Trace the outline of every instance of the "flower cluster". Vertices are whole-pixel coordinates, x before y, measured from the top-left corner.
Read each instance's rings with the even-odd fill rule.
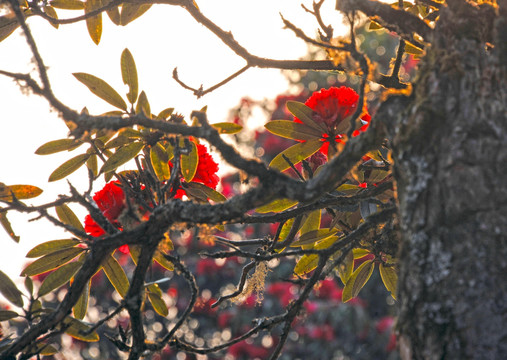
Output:
[[[338,143],[343,142],[344,135],[350,126],[350,117],[353,115],[357,108],[359,96],[354,90],[348,87],[342,86],[341,88],[333,87],[315,92],[306,100],[305,105],[314,110],[313,120],[318,124],[322,126],[326,131],[323,135],[324,144],[321,148],[321,152],[327,155],[329,146],[334,142]],[[359,128],[354,130],[352,136],[357,136],[368,128],[371,118],[368,113],[364,113],[361,117],[362,124]],[[303,123],[296,116],[293,121]]]

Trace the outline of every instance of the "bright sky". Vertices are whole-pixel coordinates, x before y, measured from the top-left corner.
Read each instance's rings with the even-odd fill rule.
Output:
[[[99,99],[72,76],[72,72],[86,72],[102,78],[124,96],[128,90],[121,80],[120,54],[128,46],[136,62],[141,90],[146,91],[153,112],[157,113],[168,106],[187,116],[193,111],[208,104],[208,115],[211,123],[226,121],[228,109],[238,104],[239,99],[246,95],[254,99],[271,98],[287,90],[288,85],[279,70],[251,69],[225,86],[198,100],[188,91],[181,88],[172,78],[172,69],[177,66],[181,80],[196,88],[203,82],[205,88],[215,84],[244,66],[244,60],[239,58],[206,29],[198,24],[182,8],[171,6],[154,6],[146,14],[125,27],[116,27],[105,15],[103,19],[104,28],[100,45],[96,46],[90,39],[84,22],[62,26],[57,30],[41,19],[31,17],[28,22],[49,72],[50,81],[57,97],[70,107],[79,110],[86,106],[91,114],[99,114],[113,109],[110,105]],[[69,193],[66,179],[49,184],[46,179],[56,167],[73,156],[78,155],[80,151],[44,156],[35,155],[34,151],[45,142],[67,137],[67,128],[42,98],[27,95],[10,79],[0,76],[0,95],[2,134],[0,145],[0,181],[8,185],[19,184],[32,184],[44,189],[44,193],[32,202],[38,204],[54,200],[58,194]],[[288,30],[284,30],[279,13],[312,36],[317,28],[316,20],[299,6],[302,2],[310,9],[313,1],[276,0],[239,1],[235,0],[201,0],[197,3],[204,14],[225,30],[230,30],[236,39],[253,54],[276,59],[296,59],[305,54],[308,47]],[[0,228],[0,268],[15,280],[26,261],[24,257],[29,249],[41,242],[70,237],[45,221],[26,222],[35,215],[25,216],[9,213],[9,217],[17,234],[21,236],[21,243],[16,245],[4,231]],[[0,69],[15,72],[25,72],[35,69],[29,50],[21,32],[18,30],[0,44]],[[339,14],[333,10],[335,2],[328,0],[324,13],[330,15],[324,19],[336,29],[341,25]],[[85,189],[86,171],[82,168],[68,178],[78,188]],[[58,11],[60,18],[77,16],[79,12]]]

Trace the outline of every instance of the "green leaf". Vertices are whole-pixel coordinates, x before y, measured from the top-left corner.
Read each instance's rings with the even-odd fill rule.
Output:
[[[29,276],[25,277],[24,283],[25,287],[30,294],[30,295],[33,294],[33,282]]]
[[[156,175],[160,181],[168,180],[170,177],[169,158],[165,148],[159,143],[158,143],[151,147],[150,152],[150,160]]]
[[[53,240],[42,243],[36,246],[29,251],[25,256],[29,258],[34,258],[43,256],[56,251],[73,247],[81,242],[75,239],[63,239],[61,240]]]
[[[58,351],[54,346],[50,344],[41,343],[37,345],[40,349],[40,351],[39,353],[44,356],[50,356],[55,354],[59,352]]]
[[[379,270],[382,281],[384,284],[386,288],[391,294],[391,295],[395,300],[396,298],[397,288],[398,276],[396,270],[393,266],[389,266],[387,267],[382,264],[379,265]]]
[[[241,131],[243,127],[240,125],[233,123],[226,122],[223,122],[219,123],[211,124],[211,126],[217,130],[220,134],[235,134]]]
[[[354,259],[362,258],[363,257],[370,254],[371,253],[369,250],[360,248],[355,248],[354,250],[353,248],[353,253]]]
[[[151,110],[149,102],[146,93],[143,91],[141,91],[135,110],[137,115],[138,114],[142,113],[147,117],[151,117]]]
[[[43,296],[52,291],[60,287],[69,282],[72,277],[76,274],[78,270],[82,267],[83,263],[78,261],[63,265],[47,276],[42,283],[40,287],[38,292],[38,296]]]
[[[89,157],[89,158],[86,163],[87,168],[91,171],[94,177],[96,177],[98,174],[98,164],[97,155],[93,154]]]
[[[297,200],[285,199],[276,199],[276,200],[255,209],[256,212],[261,213],[276,212],[280,212],[285,210],[297,204],[298,202]]]
[[[50,6],[44,6],[43,9],[45,14],[46,14],[49,16],[54,19],[58,19],[58,16],[54,8]],[[52,21],[49,21],[50,24],[57,29],[59,28],[59,24]]]
[[[16,312],[8,310],[0,310],[0,321],[6,321],[15,318],[19,316]]]
[[[154,310],[160,315],[164,317],[168,316],[168,308],[166,304],[162,298],[162,293],[158,285],[159,284],[152,284],[148,286],[148,293],[147,291],[148,298],[153,307]]]
[[[35,154],[40,155],[47,155],[63,151],[70,151],[75,149],[83,143],[81,141],[73,139],[60,139],[51,141],[50,141],[40,146],[35,152]]]
[[[424,52],[424,50],[414,45],[407,41],[405,43],[405,52],[409,54],[418,55],[422,55]]]
[[[14,283],[4,272],[0,271],[0,293],[9,301],[13,304],[19,307],[23,307],[23,300],[21,291],[18,289]]]
[[[297,123],[293,121],[283,120],[274,120],[265,124],[265,128],[270,132],[274,134],[285,138],[297,140],[305,140],[320,139],[322,136],[322,131],[317,130],[314,128],[305,124]]]
[[[357,296],[360,291],[369,279],[372,273],[374,268],[374,264],[373,260],[368,260],[359,266],[352,274],[348,280],[343,290],[342,297],[342,301],[346,302]]]
[[[174,112],[174,108],[167,108],[163,110],[157,115],[157,117],[162,119],[166,119]]]
[[[17,21],[15,15],[14,17],[10,16],[7,16],[3,15],[5,16],[0,16],[0,42],[7,38],[10,35],[19,27],[19,23]]]
[[[174,266],[173,263],[166,259],[163,254],[160,250],[157,250],[154,255],[153,258],[156,262],[166,269],[172,271],[174,270]]]
[[[7,212],[3,212],[1,213],[0,214],[0,222],[2,226],[9,235],[15,242],[19,243],[20,237],[14,233],[14,230],[13,230],[9,220],[8,220],[7,216]]]
[[[116,25],[120,25],[121,23],[119,8],[118,6],[111,9],[107,10],[106,11],[111,21]],[[113,0],[102,0],[103,4],[104,5],[108,5]]]
[[[334,236],[338,231],[336,230],[331,230],[327,228],[324,229],[312,230],[301,235],[299,239],[291,244],[291,246],[301,246],[315,243],[318,241],[326,239]]]
[[[377,22],[372,20],[370,20],[370,22],[368,26],[368,30],[372,31],[375,30],[380,30],[385,28]]]
[[[352,274],[353,272],[354,260],[353,251],[349,251],[343,261],[339,266],[338,264],[338,274],[343,284],[345,285]]]
[[[294,269],[295,274],[300,276],[309,272],[313,270],[317,267],[319,259],[317,254],[308,254],[302,256],[297,263]]]
[[[130,51],[126,48],[122,53],[121,58],[121,68],[123,83],[129,86],[129,93],[127,94],[127,98],[132,105],[136,102],[138,94],[138,77],[135,63],[132,55]]]
[[[89,34],[93,42],[98,45],[100,41],[102,33],[102,14],[100,13],[86,19],[86,23]],[[102,7],[102,0],[87,0],[84,4],[84,8],[85,14],[87,14]]]
[[[300,102],[292,101],[288,101],[286,104],[287,109],[296,117],[308,126],[320,132],[320,134],[325,133],[326,129],[317,123],[313,119],[314,112],[311,108]]]
[[[55,207],[55,209],[58,217],[62,222],[75,228],[83,232],[85,231],[80,221],[73,211],[65,204],[62,205],[58,206]]]
[[[58,250],[44,256],[30,264],[21,272],[21,276],[31,276],[40,274],[56,268],[70,261],[86,250],[85,249],[74,247]]]
[[[321,211],[322,210],[318,209],[307,214],[302,226],[301,227],[300,232],[301,236],[311,231],[317,230],[320,228],[321,216]]]
[[[81,166],[85,164],[90,156],[90,154],[82,154],[72,158],[61,165],[51,173],[48,180],[49,182],[56,181],[62,179],[71,174],[81,167]]]
[[[134,142],[130,144],[118,149],[104,164],[101,169],[99,173],[106,173],[114,170],[120,166],[133,159],[140,151],[144,147],[144,143],[140,142]]]
[[[112,105],[125,111],[127,110],[127,105],[123,99],[108,83],[101,79],[90,74],[84,73],[73,73],[74,77],[79,81],[89,88],[90,91],[97,96]]]
[[[190,182],[185,185],[185,189],[190,195],[201,195],[201,200],[205,201],[209,199],[215,202],[223,202],[227,200],[227,199],[224,195],[217,191],[201,183],[194,182]],[[197,191],[197,194],[193,192]]]
[[[75,318],[82,320],[85,317],[87,310],[89,298],[91,282],[91,279],[86,285],[80,297],[76,303],[73,308],[73,313]]]
[[[30,185],[15,185],[7,186],[0,182],[0,200],[9,201],[13,201],[12,194],[14,194],[15,198],[19,200],[28,199],[36,197],[40,195],[44,191],[36,186]]]
[[[286,170],[291,167],[288,162],[283,158],[284,154],[294,165],[309,157],[319,150],[323,143],[318,138],[313,140],[309,140],[305,142],[296,144],[290,147],[279,154],[272,160],[269,166],[280,171]]]
[[[79,340],[89,342],[94,342],[99,341],[100,338],[98,334],[94,331],[87,335],[84,334],[92,328],[83,322],[69,316],[63,321],[63,326],[65,330],[65,333]]]
[[[67,10],[83,10],[84,8],[84,4],[82,1],[76,0],[53,0],[49,1],[50,5],[56,8]]]
[[[181,171],[185,181],[190,182],[195,175],[197,169],[199,158],[196,144],[192,141],[190,141],[191,150],[189,154],[181,155]]]
[[[145,4],[140,5],[131,3],[123,3],[120,18],[120,25],[124,26],[136,19],[145,13],[152,6]]]
[[[128,291],[130,285],[127,277],[123,269],[119,264],[115,258],[111,254],[102,266],[105,273],[111,283],[116,290],[120,295],[123,299],[125,297]]]

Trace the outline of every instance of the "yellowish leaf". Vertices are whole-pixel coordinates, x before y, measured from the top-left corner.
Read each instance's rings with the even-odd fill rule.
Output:
[[[80,261],[76,261],[63,265],[47,276],[42,283],[38,291],[38,296],[43,296],[52,291],[62,286],[68,282],[81,267],[83,263]]]
[[[123,269],[115,258],[111,254],[107,259],[102,266],[105,273],[111,283],[116,290],[120,295],[123,299],[127,293],[130,286],[129,281]]]
[[[81,248],[72,247],[55,251],[44,256],[30,264],[21,272],[21,276],[31,276],[40,274],[56,268],[70,261],[79,255],[85,250]]]
[[[132,105],[136,102],[138,94],[138,77],[136,67],[133,56],[130,51],[126,48],[122,53],[121,58],[121,67],[122,77],[124,84],[128,85],[129,89],[127,96],[127,98]]]
[[[34,258],[43,256],[56,251],[59,250],[71,248],[80,243],[80,241],[73,239],[64,239],[60,240],[53,240],[42,243],[36,246],[29,251],[25,256],[29,258]]]
[[[49,182],[56,181],[62,179],[71,174],[81,167],[81,166],[85,164],[90,156],[89,154],[82,154],[74,157],[67,161],[61,165],[51,173],[48,180]]]
[[[369,279],[372,273],[374,268],[374,264],[373,260],[368,260],[359,266],[352,274],[348,280],[343,290],[342,297],[342,301],[346,302],[357,296],[360,291]]]
[[[86,22],[89,34],[93,42],[98,45],[100,41],[102,33],[102,14],[100,13],[96,15],[88,18],[87,17]],[[85,14],[87,14],[102,7],[102,0],[87,0],[84,4],[84,8]]]
[[[382,264],[379,265],[379,270],[381,278],[386,288],[391,294],[391,296],[395,299],[396,299],[397,287],[398,278],[397,274],[396,269],[392,266],[387,267]]]
[[[73,73],[74,77],[79,81],[85,85],[93,93],[110,104],[116,107],[125,111],[127,110],[127,105],[123,99],[108,83],[101,79],[97,77],[90,74],[84,73]]]
[[[23,300],[21,291],[18,289],[14,283],[4,272],[0,271],[0,293],[9,301],[13,304],[19,307],[23,307]]]

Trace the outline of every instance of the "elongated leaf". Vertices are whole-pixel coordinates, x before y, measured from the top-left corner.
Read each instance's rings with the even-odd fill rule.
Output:
[[[99,13],[98,15],[92,17],[86,18],[86,22],[89,34],[93,42],[98,45],[100,41],[102,33],[102,14]],[[84,4],[85,15],[91,12],[94,10],[99,9],[102,5],[102,0],[87,0]]]
[[[79,219],[78,218],[70,208],[65,204],[63,204],[63,205],[55,207],[56,212],[59,219],[64,223],[84,232],[85,231]]]
[[[78,147],[82,144],[82,142],[74,139],[61,139],[57,140],[50,141],[40,146],[35,152],[35,154],[40,155],[47,155],[63,151],[69,151],[73,150]]]
[[[62,164],[58,168],[53,171],[48,180],[50,182],[59,180],[64,178],[74,172],[87,162],[87,161],[90,156],[89,154],[82,154],[76,156]]]
[[[424,52],[424,50],[418,47],[407,41],[406,40],[405,47],[405,52],[409,54],[418,55],[422,55]]]
[[[212,124],[210,125],[214,128],[221,134],[235,134],[241,131],[243,127],[240,125],[233,123],[225,122],[221,122],[223,123],[218,123]]]
[[[131,53],[128,49],[124,49],[121,56],[121,65],[122,77],[124,84],[129,85],[129,93],[127,94],[127,98],[132,105],[136,102],[138,94],[138,77],[135,63],[133,57]]]
[[[87,311],[91,282],[92,281],[89,281],[83,290],[83,292],[73,308],[73,313],[75,318],[82,320],[85,316]]]
[[[115,258],[111,254],[102,266],[105,273],[111,283],[116,290],[120,295],[123,299],[125,297],[128,291],[130,285],[127,277],[123,269],[119,264]]]
[[[43,256],[56,251],[73,247],[81,242],[75,239],[63,239],[61,240],[53,240],[42,243],[36,246],[29,251],[25,256],[29,258],[34,258]]]
[[[44,6],[43,9],[45,13],[49,16],[54,19],[58,19],[58,16],[55,10],[52,6]],[[59,28],[59,24],[52,21],[50,21],[50,24],[57,29]]]
[[[352,274],[353,273],[354,259],[353,252],[349,251],[342,263],[338,266],[338,274],[343,284],[345,285]]]
[[[141,91],[138,101],[136,105],[136,110],[135,108],[136,114],[144,113],[143,114],[147,117],[151,117],[151,110],[149,102],[146,93],[143,91]]]
[[[79,340],[89,342],[94,342],[99,341],[100,338],[98,334],[94,331],[87,335],[84,334],[92,328],[83,322],[69,316],[63,321],[63,326],[67,328],[65,329],[65,333]]]
[[[0,271],[0,293],[9,301],[13,304],[19,307],[23,307],[23,300],[21,291],[18,289],[14,283],[4,272]]]
[[[307,140],[318,139],[322,137],[322,131],[316,130],[316,129],[305,124],[297,123],[292,121],[282,120],[274,120],[265,124],[265,128],[272,133],[279,136],[286,138],[298,140]]]
[[[0,223],[5,230],[9,235],[15,242],[19,243],[20,237],[14,233],[14,230],[13,230],[9,220],[8,220],[6,212],[2,212],[1,214],[0,212]]]
[[[101,168],[100,173],[106,173],[114,170],[120,166],[133,159],[140,151],[145,145],[141,142],[134,142],[130,144],[118,149],[104,164]]]
[[[283,171],[291,167],[289,164],[283,157],[284,154],[294,165],[309,157],[319,150],[323,143],[318,139],[310,140],[305,142],[296,144],[290,147],[279,154],[272,160],[269,166],[278,170]]]
[[[87,168],[91,171],[94,177],[96,177],[98,174],[98,164],[97,155],[93,154],[89,157],[89,158],[86,163]]]
[[[320,228],[321,216],[321,210],[317,209],[308,214],[304,220],[302,225],[300,231],[301,236],[311,231],[317,230]]]
[[[332,230],[325,228],[327,229],[322,229],[314,230],[307,232],[301,235],[299,239],[291,244],[291,246],[301,246],[315,243],[315,242],[329,238],[334,236],[337,232],[337,230]]]
[[[157,118],[164,119],[170,118],[168,117],[174,112],[174,108],[167,108],[163,110],[157,115]]]
[[[56,251],[46,255],[37,260],[30,264],[21,272],[21,276],[31,276],[40,274],[56,268],[70,261],[76,257],[80,254],[85,250],[81,248],[72,247]]]
[[[302,275],[307,273],[313,270],[317,267],[319,259],[318,260],[318,255],[314,254],[306,254],[308,255],[303,255],[297,263],[294,269],[294,273],[297,275]]]
[[[196,190],[203,195],[203,199],[205,202],[208,198],[209,199],[215,202],[223,202],[227,200],[227,199],[224,195],[217,191],[203,184],[195,182],[191,182],[187,184],[186,185],[185,189],[189,192],[191,193]]]
[[[58,351],[54,346],[50,344],[41,343],[37,345],[40,350],[40,352],[39,353],[44,356],[50,356],[55,354],[59,352]]]
[[[15,198],[19,200],[28,199],[36,197],[40,195],[44,191],[36,186],[30,185],[15,185],[7,186],[0,182],[0,199],[6,201],[13,201],[12,193],[15,197]]]
[[[119,7],[115,7],[106,11],[111,21],[116,25],[120,25],[121,23],[120,16]],[[102,0],[102,2],[104,6],[109,4],[113,0]]]
[[[108,83],[101,79],[90,74],[84,73],[73,73],[74,77],[88,87],[90,91],[105,101],[112,105],[125,111],[127,110],[127,105],[123,99]]]
[[[398,277],[397,274],[396,269],[392,266],[387,267],[382,264],[379,265],[379,270],[381,278],[386,288],[391,294],[391,296],[396,300],[397,288]]]
[[[359,266],[352,274],[348,280],[343,290],[342,297],[342,301],[346,302],[357,296],[360,291],[369,279],[372,273],[374,268],[374,264],[373,260],[368,260]]]
[[[158,284],[152,284],[148,286],[148,293],[147,291],[148,298],[153,307],[154,310],[160,315],[164,317],[168,316],[168,308],[166,304],[162,298],[162,294],[160,289],[159,288]]]
[[[322,126],[317,123],[313,120],[314,111],[311,108],[300,102],[292,101],[288,101],[286,104],[287,109],[296,117],[308,126],[320,132],[320,134],[325,133],[326,129]]]
[[[150,160],[154,170],[157,176],[160,181],[167,180],[170,178],[170,174],[169,161],[168,155],[164,147],[159,143],[158,143],[151,147],[150,152]]]
[[[15,17],[7,16],[0,16],[0,42],[2,41],[10,35],[18,28],[19,24],[16,19]]]
[[[120,23],[123,27],[124,26],[136,19],[145,13],[151,7],[151,3],[150,5],[143,4],[141,5],[130,3],[123,3],[120,18]]]
[[[38,292],[38,296],[42,296],[62,286],[70,281],[70,280],[81,267],[83,263],[78,261],[63,265],[47,276],[42,283],[40,287]]]
[[[53,0],[49,1],[50,5],[56,8],[68,10],[80,10],[84,9],[84,4],[82,1],[76,0]]]
[[[13,311],[7,310],[0,310],[0,322],[3,321],[9,320],[15,318],[19,316],[19,314]]]
[[[154,255],[153,257],[154,261],[155,261],[163,267],[168,270],[173,271],[174,269],[173,263],[166,259],[163,254],[160,250],[157,250]]]
[[[285,210],[293,206],[299,202],[295,200],[285,199],[277,199],[273,201],[256,209],[255,211],[259,213],[278,212]]]
[[[185,155],[181,155],[181,171],[185,181],[190,182],[195,175],[197,169],[199,158],[196,144],[192,141],[190,141],[191,149],[190,153]]]

